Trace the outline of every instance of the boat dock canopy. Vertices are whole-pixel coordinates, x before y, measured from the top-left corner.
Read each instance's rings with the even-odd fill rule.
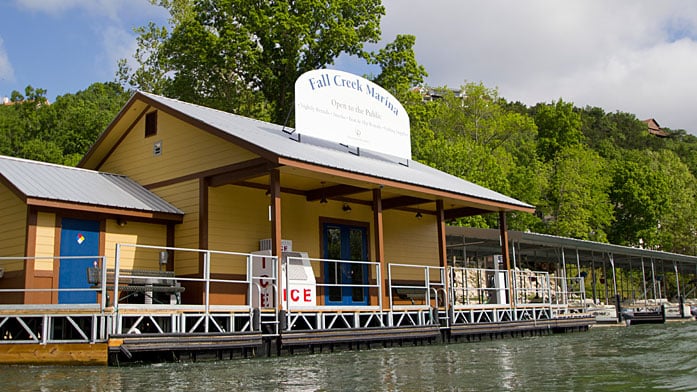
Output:
[[[692,273],[697,265],[697,257],[675,253],[610,244],[537,233],[514,231],[510,230],[508,234],[509,241],[515,244],[516,257],[520,258],[533,257],[539,261],[557,261],[560,257],[559,251],[563,249],[568,252],[578,252],[582,261],[594,256],[599,258],[604,254],[612,254],[614,262],[620,265],[641,259],[671,262],[679,263]],[[451,249],[465,246],[468,255],[474,256],[478,254],[497,254],[502,250],[499,241],[499,229],[485,229],[448,226],[446,230],[449,240],[447,246]]]

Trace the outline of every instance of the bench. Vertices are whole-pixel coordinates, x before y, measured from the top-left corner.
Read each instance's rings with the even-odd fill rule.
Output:
[[[127,293],[124,297],[120,297],[118,301],[123,301],[139,294],[144,294],[144,303],[148,304],[157,303],[165,303],[157,298],[156,293],[169,294],[169,304],[177,304],[181,303],[181,293],[185,291],[185,287],[182,287],[179,282],[175,281],[175,276],[173,271],[148,270],[128,269],[120,269],[119,273],[118,290],[122,293]],[[102,269],[98,267],[88,267],[87,271],[88,281],[93,287],[101,287]],[[106,285],[107,295],[114,291],[115,270],[108,268],[106,272]]]
[[[426,300],[426,289],[422,288],[413,287],[401,287],[399,288],[393,288],[393,301],[396,299],[405,300],[409,302],[413,305],[418,304],[425,304]]]

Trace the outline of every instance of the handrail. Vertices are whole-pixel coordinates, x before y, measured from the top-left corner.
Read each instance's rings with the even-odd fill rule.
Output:
[[[93,292],[101,294],[101,299],[99,309],[102,313],[106,306],[106,287],[103,283],[98,286],[93,287],[71,288],[5,288],[0,289],[0,293],[50,293],[73,292]],[[0,257],[0,267],[4,261],[11,262],[21,262],[22,266],[21,270],[26,271],[26,261],[53,261],[58,260],[62,261],[75,260],[92,260],[95,265],[104,265],[106,262],[106,256],[91,255],[93,256],[32,256],[10,257]],[[64,307],[71,304],[53,304],[51,301],[40,305],[54,305]],[[102,272],[102,282],[106,276],[106,271]],[[9,272],[6,269],[5,273]]]
[[[122,275],[120,271],[122,260],[123,249],[130,248],[148,249],[171,252],[184,253],[193,253],[202,258],[202,269],[201,277],[170,277],[162,278],[176,282],[200,282],[203,286],[203,301],[202,305],[204,314],[209,315],[213,306],[211,302],[211,283],[224,284],[248,284],[246,303],[241,305],[251,310],[255,301],[251,289],[256,286],[259,290],[259,304],[261,304],[261,281],[267,281],[273,286],[272,290],[275,301],[278,297],[278,291],[276,287],[276,277],[275,264],[276,256],[266,255],[262,256],[271,260],[273,266],[271,276],[254,276],[253,270],[254,257],[263,257],[258,254],[250,253],[208,250],[133,244],[116,244],[116,258],[114,264],[115,273],[114,280],[114,306],[117,311],[119,306],[118,289],[118,280]],[[213,268],[216,264],[215,256],[229,256],[238,257],[240,260],[233,260],[236,266],[244,269],[244,279],[224,279],[211,277]],[[132,276],[128,275],[129,279],[142,277],[136,275]]]
[[[313,269],[316,287],[348,287],[369,289],[373,288],[378,290],[378,293],[382,292],[382,280],[380,274],[380,263],[378,262],[359,260],[344,260],[304,257],[290,256],[283,259],[283,268],[288,272],[288,266],[292,260],[307,260],[311,263],[326,263],[347,264],[364,265],[374,268],[376,284],[366,283],[328,283],[320,282],[314,268]],[[290,295],[285,295],[284,304],[284,308],[287,312],[291,312]],[[290,287],[290,273],[285,273],[284,286],[286,288]],[[378,303],[381,310],[382,308],[382,295],[378,294]],[[365,280],[367,282],[371,280],[366,277]]]
[[[484,304],[498,302],[497,294],[505,293],[510,288],[507,286],[508,278],[508,271],[500,269],[466,268],[465,267],[450,267],[451,271],[451,280],[450,290],[452,294],[452,298],[453,306],[478,304]],[[497,287],[496,280],[497,274],[503,274],[503,279],[498,280],[504,284],[503,287]],[[475,286],[470,285],[474,280]],[[459,281],[457,277],[458,272],[459,274]]]
[[[438,266],[431,266],[397,263],[388,263],[388,296],[390,303],[390,309],[394,310],[396,305],[394,300],[393,289],[400,289],[423,290],[425,305],[430,306],[430,302],[432,291],[433,291],[435,302],[435,308],[439,308],[440,304],[438,292],[439,290],[444,292],[443,303],[446,309],[448,300],[445,290],[445,268]],[[419,269],[423,270],[423,281],[414,281],[414,284],[394,284],[394,276],[397,269]],[[434,282],[430,276],[433,271],[438,271],[438,279]]]

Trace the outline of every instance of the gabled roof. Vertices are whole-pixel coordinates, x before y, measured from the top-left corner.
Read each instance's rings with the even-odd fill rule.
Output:
[[[152,94],[138,91],[131,98],[115,121],[104,133],[78,166],[97,168],[101,160],[109,153],[109,147],[101,145],[107,140],[117,140],[118,135],[107,135],[121,116],[125,116],[131,106],[140,101],[218,135],[226,138],[280,165],[291,165],[298,162],[371,177],[377,180],[381,179],[402,184],[407,184],[490,202],[500,206],[500,210],[520,210],[530,212],[535,211],[533,206],[414,161],[402,159],[300,135],[290,128]]]
[[[0,156],[0,180],[12,190],[29,205],[60,206],[65,208],[66,204],[57,205],[56,202],[74,205],[79,209],[103,208],[99,211],[117,213],[119,210],[128,210],[142,213],[137,216],[179,221],[184,213],[132,180],[124,176],[35,161],[4,156]],[[122,211],[125,216],[135,214]]]
[[[642,122],[646,123],[648,127],[648,132],[653,135],[661,137],[666,137],[670,135],[666,132],[667,131],[662,130],[660,126],[655,119],[651,118],[649,119],[643,120]]]

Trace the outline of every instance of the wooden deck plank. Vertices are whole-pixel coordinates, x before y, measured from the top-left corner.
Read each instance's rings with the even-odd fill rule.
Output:
[[[93,344],[85,343],[68,344],[62,343],[60,344],[48,344],[44,345],[32,344],[10,344],[0,345],[0,364],[66,365],[99,365],[106,366],[108,363],[108,348],[106,343],[97,343]]]

